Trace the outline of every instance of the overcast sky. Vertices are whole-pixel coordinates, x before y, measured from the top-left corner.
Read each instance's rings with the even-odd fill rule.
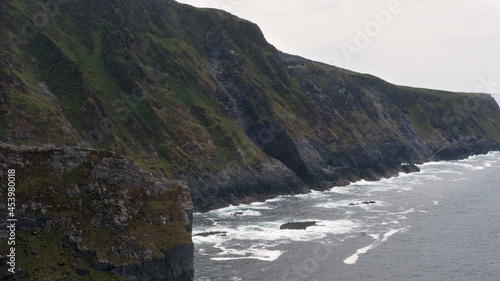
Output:
[[[222,9],[258,24],[269,42],[282,51],[356,71],[372,74],[395,84],[458,91],[500,93],[500,0],[305,0],[179,0],[177,1],[199,7],[209,7]]]

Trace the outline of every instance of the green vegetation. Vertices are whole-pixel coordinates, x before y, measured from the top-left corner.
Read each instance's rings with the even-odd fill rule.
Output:
[[[395,124],[403,124],[399,117],[389,123],[380,117],[385,114],[375,107],[365,88],[386,83],[372,76],[309,62],[289,70],[284,67],[276,49],[263,40],[260,30],[252,23],[208,9],[197,10],[181,4],[163,4],[162,11],[152,9],[143,2],[130,2],[117,9],[112,3],[96,3],[94,8],[79,9],[78,5],[62,5],[34,35],[16,50],[4,40],[2,46],[8,59],[2,59],[2,86],[13,84],[6,77],[15,80],[22,87],[8,87],[4,109],[17,108],[9,117],[10,127],[4,127],[0,133],[1,140],[11,139],[15,144],[32,146],[46,143],[81,145],[112,150],[131,157],[143,168],[156,174],[162,169],[167,176],[198,175],[200,164],[206,172],[216,172],[229,165],[253,165],[266,157],[249,139],[258,137],[242,130],[242,122],[248,127],[266,127],[273,122],[281,125],[293,139],[298,140],[319,134],[330,145],[334,142],[353,149],[364,139],[376,140],[380,137],[401,139]],[[417,134],[428,142],[448,137],[436,131],[439,120],[421,114],[446,110],[449,102],[458,110],[461,99],[483,99],[480,94],[452,93],[406,87],[392,87],[391,91],[400,92],[393,103],[410,119]],[[22,35],[23,18],[32,18],[38,11],[34,0],[8,1],[2,4],[7,12],[1,29]],[[493,119],[475,116],[476,123],[489,138],[498,138]],[[315,99],[311,89],[303,89],[306,84],[315,85],[327,96],[321,101]],[[235,120],[234,110],[243,110],[241,118]],[[125,12],[129,10],[145,12],[147,16]],[[339,95],[339,80],[346,90]],[[382,101],[383,107],[388,107],[388,101]],[[220,59],[218,71],[213,69]],[[286,75],[287,70],[295,75]]]
[[[17,268],[21,268],[28,273],[29,278],[36,280],[55,280],[59,279],[84,280],[128,280],[119,276],[114,276],[105,271],[98,271],[92,268],[90,260],[84,260],[77,258],[78,254],[75,249],[66,245],[62,242],[64,229],[57,228],[49,231],[45,231],[41,229],[33,229],[29,231],[22,229],[17,232],[17,239],[21,242],[17,245],[17,249],[22,249],[18,258]]]
[[[164,184],[160,185],[163,189],[153,191],[154,180],[145,178],[147,173],[139,174],[138,170],[124,169],[128,165],[116,164],[124,160],[109,152],[103,151],[49,150],[40,151],[30,150],[17,153],[17,158],[25,166],[9,165],[16,168],[16,173],[23,182],[16,189],[16,199],[24,204],[25,213],[21,215],[42,220],[39,227],[19,230],[16,252],[21,254],[18,266],[26,272],[29,277],[37,280],[59,278],[69,278],[75,280],[123,280],[108,273],[94,270],[92,265],[99,260],[109,262],[116,266],[142,263],[146,257],[136,254],[143,249],[150,249],[152,258],[163,256],[160,250],[166,250],[182,244],[192,245],[191,234],[184,229],[191,223],[187,220],[185,210],[179,204],[189,203],[190,199],[186,189],[180,186],[168,188]],[[129,186],[121,184],[113,184],[111,180],[96,179],[96,169],[108,169],[106,173],[112,175],[113,171],[123,174],[131,173],[137,181],[141,182],[139,186]],[[54,168],[48,159],[70,159],[76,162],[79,157],[83,157],[82,163],[74,168],[62,173]],[[79,250],[85,248],[96,254],[85,258],[80,258]],[[7,253],[7,243],[0,243],[0,252]],[[2,146],[0,153],[8,156],[12,151]],[[109,159],[117,159],[115,164],[109,164]],[[79,270],[84,270],[85,274],[78,274]]]
[[[360,175],[346,175],[359,167],[373,167],[385,161],[399,162],[424,159],[444,146],[461,141],[500,141],[500,110],[487,95],[472,93],[456,93],[391,85],[378,78],[282,54],[266,41],[256,25],[222,12],[209,9],[197,9],[172,1],[157,0],[143,1],[78,1],[59,5],[42,23],[33,20],[43,9],[36,0],[7,0],[0,3],[0,94],[0,142],[36,147],[48,144],[105,149],[130,158],[145,171],[170,178],[191,179],[222,175],[228,170],[247,172],[258,178],[260,172],[270,176],[286,174],[285,164],[296,173],[312,181],[331,183],[355,178]],[[43,244],[44,234],[22,233],[27,242],[25,254],[30,255],[31,247],[42,256],[51,254],[51,247],[60,258],[75,255],[74,249],[58,242],[71,233],[70,225],[81,224],[83,245],[100,253],[100,258],[119,264],[131,263],[123,257],[134,251],[133,247],[124,250],[124,255],[108,254],[110,248],[120,243],[111,218],[100,221],[101,225],[85,223],[95,210],[104,207],[114,214],[121,211],[118,201],[104,201],[94,194],[87,194],[79,201],[66,194],[69,188],[90,184],[89,175],[101,158],[96,153],[75,169],[53,177],[49,168],[41,165],[26,173],[26,189],[20,190],[19,196],[27,200],[38,200],[49,207],[46,213],[61,222],[62,227],[45,233],[57,236]],[[99,182],[107,187],[108,195],[123,199],[126,192],[139,203],[128,202],[127,208],[142,211],[132,214],[127,224],[117,228],[125,235],[139,237],[158,257],[160,248],[191,243],[176,200],[183,192],[177,189],[149,196],[144,195],[144,189],[126,189],[122,186]],[[57,269],[56,277],[64,278],[64,272],[76,270],[82,261],[59,266],[59,259],[47,259],[47,263],[30,265],[30,273],[39,272],[38,279],[48,276],[53,267]],[[223,193],[228,198],[241,195],[238,189],[241,184],[246,196],[253,192],[235,179]],[[33,161],[41,161],[49,156],[39,153]],[[263,132],[272,131],[273,136],[263,140]],[[296,166],[291,161],[305,163]]]

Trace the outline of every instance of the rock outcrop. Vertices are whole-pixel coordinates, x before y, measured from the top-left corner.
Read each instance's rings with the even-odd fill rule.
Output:
[[[311,226],[316,226],[317,224],[317,222],[313,221],[309,222],[299,222],[287,223],[280,226],[280,229],[283,230],[304,230]]]
[[[12,279],[23,277],[35,280],[51,280],[85,276],[92,279],[113,280],[116,275],[132,280],[193,280],[193,247],[190,234],[193,207],[186,183],[156,177],[144,171],[130,160],[106,151],[67,147],[51,147],[31,148],[0,145],[0,177],[5,178],[8,170],[15,169],[16,185],[14,193],[16,202],[14,216],[8,216],[12,212],[4,201],[0,202],[0,213],[3,218],[10,217],[16,219],[16,232],[17,274]],[[0,223],[0,248],[2,253],[7,253],[7,221],[2,219]],[[4,180],[0,193],[0,198],[7,198],[7,186]],[[2,268],[6,267],[4,259]]]

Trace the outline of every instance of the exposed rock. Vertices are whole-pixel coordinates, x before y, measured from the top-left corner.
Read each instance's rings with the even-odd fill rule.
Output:
[[[402,171],[405,173],[407,173],[420,172],[420,170],[416,165],[412,164],[405,164],[403,165],[402,166]]]
[[[88,259],[92,258],[96,256],[96,252],[94,250],[90,250],[85,246],[83,246],[78,249],[78,257],[81,259]]]
[[[244,168],[234,167],[228,167],[218,173],[208,173],[201,177],[191,177],[187,178],[196,211],[207,211],[213,208],[218,208],[227,206],[230,204],[236,205],[242,203],[248,203],[258,200],[263,200],[286,194],[299,194],[311,191],[291,170],[278,161],[273,160],[259,162],[259,170],[246,165]]]
[[[475,154],[485,154],[493,150],[500,150],[500,143],[497,142],[480,140],[471,139],[470,141],[453,143],[445,146],[434,153],[432,160],[436,161],[447,160],[457,160],[466,158]]]
[[[228,233],[226,232],[207,232],[203,233],[199,233],[192,236],[196,236],[207,237],[209,236],[218,235],[220,235],[224,236]]]
[[[313,221],[309,222],[299,222],[287,223],[280,226],[280,229],[287,229],[300,230],[304,230],[311,226],[316,226],[317,224],[317,222]]]
[[[162,250],[162,258],[154,258],[136,265],[129,265],[114,267],[109,270],[114,274],[122,276],[130,280],[160,280],[191,281],[194,277],[193,259],[194,245],[180,245],[168,250]]]
[[[77,268],[76,270],[78,275],[83,276],[87,276],[85,275],[89,274],[90,271],[89,270],[85,268],[79,269]]]
[[[364,201],[360,203],[353,203],[347,204],[350,206],[366,205],[372,204],[376,204],[378,202],[374,201]]]
[[[18,232],[17,251],[30,253],[38,259],[19,259],[18,268],[35,268],[36,270],[22,273],[33,279],[64,278],[58,274],[65,272],[66,276],[86,276],[109,279],[114,275],[120,275],[131,280],[193,280],[193,258],[194,250],[190,236],[193,206],[186,184],[179,180],[171,181],[153,176],[145,172],[131,160],[107,151],[63,147],[23,148],[0,144],[0,165],[16,170],[16,200],[23,203],[16,215],[16,227],[29,232]],[[6,222],[0,221],[0,242],[8,238]],[[46,260],[50,257],[56,267],[65,271],[54,271],[51,263],[37,263],[36,260]],[[5,198],[6,182],[2,182],[0,197]],[[37,247],[41,243],[45,245],[49,236],[52,242],[51,246]],[[0,208],[0,213],[7,214],[7,209],[4,203]],[[96,270],[108,275],[96,277]],[[0,243],[1,250],[8,244]],[[165,232],[170,236],[164,239]],[[55,250],[58,254],[52,257]],[[14,278],[20,278],[18,273]]]
[[[83,151],[75,150],[74,148],[66,147],[63,154],[54,155],[53,157],[48,160],[48,164],[53,167],[58,174],[62,174],[74,169],[79,166],[87,160],[86,155]]]

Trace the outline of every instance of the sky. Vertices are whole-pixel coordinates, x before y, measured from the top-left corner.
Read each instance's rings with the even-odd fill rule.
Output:
[[[203,7],[222,9],[242,18],[258,24],[267,40],[278,49],[285,52],[359,72],[372,74],[394,84],[453,91],[470,92],[500,93],[500,0],[300,0],[177,0],[177,2]]]

